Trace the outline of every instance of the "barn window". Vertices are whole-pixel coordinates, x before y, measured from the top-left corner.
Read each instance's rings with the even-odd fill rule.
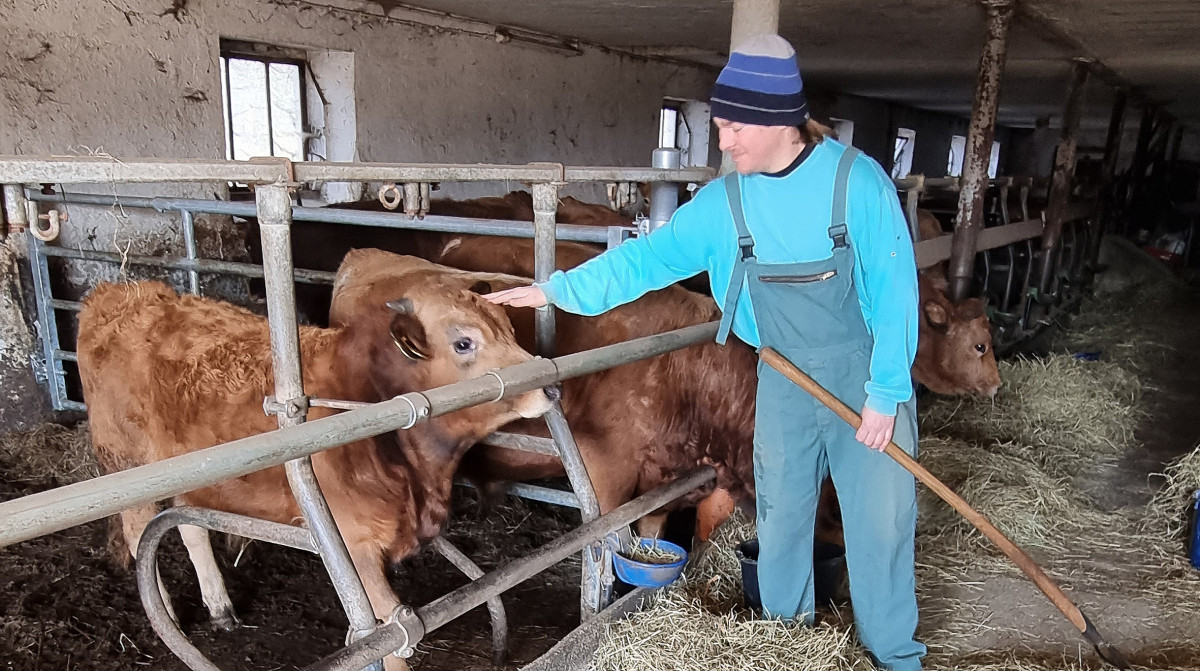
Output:
[[[950,150],[948,156],[947,175],[951,177],[958,177],[962,176],[965,158],[966,136],[954,135],[951,140]],[[1001,142],[994,141],[992,147],[989,160],[988,177],[994,179],[997,175]]]
[[[913,129],[899,128],[895,137],[891,175],[894,178],[903,178],[908,176],[912,171],[913,154],[916,133]]]
[[[830,122],[838,141],[847,146],[853,145],[854,121],[831,117]]]
[[[704,166],[708,165],[709,141],[709,132],[711,117],[711,108],[707,102],[676,98],[665,98],[661,109],[659,123],[659,147],[680,148],[680,166],[685,167]]]
[[[305,61],[302,53],[266,45],[223,40],[220,66],[224,100],[226,159],[244,160],[257,156],[285,157],[295,161],[305,161]]]

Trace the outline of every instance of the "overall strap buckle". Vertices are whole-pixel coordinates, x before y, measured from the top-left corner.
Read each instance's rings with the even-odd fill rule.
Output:
[[[749,235],[740,235],[738,238],[738,245],[741,251],[741,259],[744,261],[754,258],[754,239]]]
[[[835,249],[848,247],[847,236],[847,202],[849,175],[854,161],[861,152],[853,147],[846,147],[839,160],[835,174],[831,218],[828,234],[833,241]]]
[[[828,233],[833,242],[834,249],[848,247],[847,236],[847,227],[844,223],[830,227]]]

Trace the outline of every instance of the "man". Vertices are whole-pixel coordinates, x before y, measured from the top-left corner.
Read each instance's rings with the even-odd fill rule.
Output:
[[[893,184],[877,162],[824,136],[827,129],[810,119],[793,48],[777,34],[753,37],[732,53],[713,90],[711,104],[722,150],[729,153],[737,172],[705,186],[660,229],[615,248],[568,272],[557,272],[544,283],[490,294],[491,301],[537,308],[549,302],[569,312],[593,316],[635,299],[647,292],[708,270],[713,295],[724,310],[717,342],[724,343],[731,330],[754,347],[773,347],[853,408],[860,408],[863,421],[858,433],[770,367],[760,364],[754,451],[759,556],[758,575],[766,616],[811,621],[814,610],[812,548],[815,515],[821,482],[829,472],[839,493],[854,611],[860,639],[885,669],[918,670],[925,648],[913,638],[917,621],[914,569],[915,485],[912,475],[880,452],[892,438],[912,455],[917,445],[914,398],[909,372],[916,352],[918,290],[913,246]]]

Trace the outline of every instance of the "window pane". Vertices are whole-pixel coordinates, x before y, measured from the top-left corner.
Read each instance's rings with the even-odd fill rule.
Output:
[[[270,134],[268,128],[266,78],[266,64],[257,61],[229,58],[228,63],[228,75],[230,79],[231,120],[234,142],[234,160],[243,160],[256,156],[271,156]]]
[[[300,87],[300,68],[295,64],[271,63],[269,73],[274,155],[289,158],[295,161],[303,161]]]
[[[678,120],[678,114],[676,109],[665,107],[661,109],[660,120],[659,147],[676,148],[676,131]]]
[[[227,84],[227,59],[223,57],[220,60],[220,74],[222,101],[222,110],[224,123],[225,143],[225,156],[226,160],[231,160],[230,141],[231,132],[228,102],[226,98]]]

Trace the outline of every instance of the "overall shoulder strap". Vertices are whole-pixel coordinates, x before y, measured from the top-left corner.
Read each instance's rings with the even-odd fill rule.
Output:
[[[746,225],[742,203],[739,177],[737,172],[731,172],[723,178],[727,198],[738,236],[738,244],[741,251],[741,259],[746,260],[754,257],[754,241]]]
[[[722,316],[716,339],[717,344],[724,345],[731,330],[733,317],[746,275],[746,264],[754,259],[754,241],[746,225],[742,204],[739,178],[737,172],[731,172],[724,177],[724,184],[730,209],[738,235],[738,243],[741,253],[732,270],[722,311]]]
[[[846,219],[848,183],[850,171],[855,160],[861,152],[853,147],[847,147],[839,159],[835,176],[832,207],[831,221],[828,233],[834,244],[834,249],[848,247]]]

